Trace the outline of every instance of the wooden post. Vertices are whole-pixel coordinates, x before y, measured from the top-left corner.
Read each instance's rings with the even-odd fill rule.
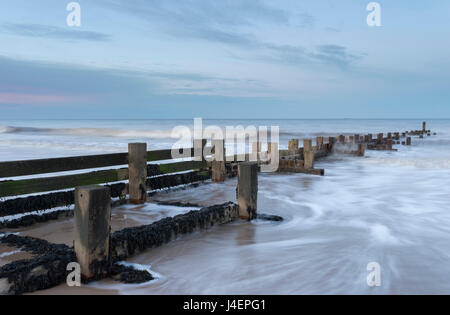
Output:
[[[406,145],[411,145],[411,137],[407,137],[406,141]]]
[[[365,154],[365,144],[363,143],[359,143],[358,146],[358,156],[364,156]]]
[[[377,136],[377,142],[378,144],[382,144],[383,140],[383,133],[379,133]]]
[[[422,130],[423,132],[427,132],[426,125],[426,123],[425,120],[422,124]]]
[[[334,146],[336,142],[336,138],[334,137],[329,137],[328,144],[328,150],[331,152],[332,151]]]
[[[304,139],[304,152],[303,150],[304,156],[304,168],[307,169],[312,169],[314,166],[314,153],[312,149],[312,140],[310,139]]]
[[[146,191],[147,169],[147,143],[130,143],[128,146],[129,177],[129,195],[130,203],[135,204],[140,204],[145,202],[147,195]]]
[[[393,148],[393,141],[392,139],[388,139],[387,142],[387,150],[392,150]]]
[[[388,139],[392,139],[392,134],[390,131],[387,135],[387,139],[390,140]]]
[[[238,164],[238,176],[237,195],[237,199],[239,210],[239,214],[240,218],[247,220],[252,220],[256,218],[257,214],[257,204],[258,182],[258,167],[257,163],[251,162],[246,162]]]
[[[289,161],[288,159],[288,168],[293,169],[295,168],[295,161],[294,159],[290,159]]]
[[[317,149],[320,150],[323,148],[324,137],[319,136],[319,137],[316,138],[316,141]]]
[[[211,172],[212,170],[211,178],[213,182],[224,182],[225,180],[226,174],[225,159],[225,155],[224,140],[212,140],[212,145],[214,149],[213,159],[211,163]]]
[[[110,188],[102,186],[86,186],[75,188],[75,209],[74,213],[75,221],[75,231],[74,248],[78,263],[80,264],[82,278],[86,280],[98,278],[108,273],[110,264],[109,258],[111,209],[111,195]]]
[[[357,144],[360,142],[360,135],[359,134],[355,134],[354,137],[356,145]]]
[[[344,144],[345,142],[345,136],[343,135],[341,135],[337,138],[339,139],[339,143]]]
[[[307,151],[312,151],[312,140],[310,139],[304,139],[303,142],[304,152]]]
[[[355,140],[354,136],[349,136],[349,141],[351,145],[352,143],[352,146],[355,142]]]
[[[293,139],[289,141],[288,148],[289,151],[297,151],[299,148],[299,139]]]
[[[304,161],[300,160],[296,160],[295,162],[296,162],[295,168],[299,169],[301,169],[299,170],[304,169]]]

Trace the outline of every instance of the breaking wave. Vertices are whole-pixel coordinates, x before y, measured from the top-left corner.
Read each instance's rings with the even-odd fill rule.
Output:
[[[5,126],[0,126],[0,133],[15,134],[35,134],[52,135],[75,136],[81,136],[90,137],[94,136],[99,137],[117,137],[140,138],[161,138],[159,139],[171,138],[172,130],[127,130],[123,129],[101,128],[45,128]]]

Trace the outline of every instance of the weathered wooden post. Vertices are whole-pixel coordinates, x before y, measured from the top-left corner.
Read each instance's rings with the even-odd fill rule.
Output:
[[[387,150],[392,150],[393,148],[393,141],[392,139],[388,139],[387,142]]]
[[[295,167],[295,159],[289,159],[288,162],[288,168],[290,169],[294,169]]]
[[[212,145],[214,149],[213,160],[212,158],[211,167],[211,178],[213,182],[224,182],[226,176],[225,155],[224,140],[212,140]]]
[[[383,140],[383,135],[384,137],[383,133],[379,133],[377,136],[377,144],[382,144]]]
[[[303,150],[304,156],[304,168],[307,169],[312,169],[314,166],[314,153],[312,147],[312,140],[310,139],[304,139],[304,152]]]
[[[258,167],[257,163],[253,162],[246,162],[238,164],[238,174],[237,195],[237,199],[239,210],[239,215],[241,219],[248,220],[252,220],[256,218],[257,214],[257,204],[258,182]]]
[[[328,150],[331,152],[333,149],[336,142],[336,138],[334,137],[329,137],[328,144]]]
[[[319,136],[316,139],[316,141],[317,149],[320,150],[323,148],[324,138],[325,137]]]
[[[390,139],[392,139],[392,133],[390,132],[388,134],[387,132],[387,137],[388,141]]]
[[[338,138],[338,140],[340,144],[344,144],[345,142],[345,136],[344,135],[340,135]]]
[[[406,145],[411,145],[411,137],[407,137],[406,141]]]
[[[111,193],[109,187],[99,186],[86,186],[75,188],[75,209],[74,213],[75,221],[75,231],[74,248],[78,263],[80,264],[82,278],[86,280],[99,278],[109,272],[110,265],[109,252],[110,242],[111,200]]]
[[[358,156],[365,156],[365,144],[363,143],[359,143],[358,146]]]
[[[295,163],[295,168],[301,170],[305,169],[304,168],[304,161],[300,160],[296,160]]]
[[[147,143],[129,143],[128,146],[129,179],[129,195],[130,203],[135,204],[140,204],[145,202],[147,195],[146,191],[147,169]]]
[[[354,137],[356,145],[357,144],[360,142],[360,135],[359,134],[355,134]]]
[[[289,151],[297,151],[299,148],[299,139],[293,139],[289,141],[288,148]]]
[[[282,158],[279,161],[279,170],[283,170],[286,169],[288,164],[286,159]]]
[[[303,145],[304,151],[312,151],[312,140],[310,139],[304,139],[303,141]]]
[[[423,133],[427,132],[426,126],[426,122],[424,121],[422,124],[422,132],[425,132]]]

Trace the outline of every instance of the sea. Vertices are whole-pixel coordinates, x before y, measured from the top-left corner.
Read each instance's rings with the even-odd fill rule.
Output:
[[[325,169],[325,176],[270,173],[259,175],[258,212],[284,217],[284,222],[241,221],[184,237],[159,248],[153,249],[130,259],[128,263],[150,270],[158,279],[139,285],[127,285],[109,281],[101,281],[88,285],[89,290],[113,290],[123,294],[449,294],[450,288],[450,120],[426,119],[428,128],[437,135],[421,138],[413,137],[411,146],[394,145],[398,151],[366,151],[366,157],[332,155],[318,161],[315,167]],[[21,160],[125,152],[129,142],[146,142],[149,150],[170,148],[177,140],[174,128],[181,125],[192,131],[194,120],[0,120],[0,161]],[[224,120],[203,120],[203,127],[218,126],[224,129],[229,126],[279,127],[280,148],[287,148],[289,139],[321,136],[397,132],[421,129],[423,119],[411,120],[362,120],[352,119],[330,120]],[[236,179],[231,179],[222,184],[210,183],[172,192],[165,192],[160,199],[209,204],[235,200]],[[139,210],[143,213],[161,212],[163,207],[150,204]],[[155,216],[141,216],[142,224],[150,223]],[[182,213],[187,209],[171,209],[171,214]],[[68,288],[58,287],[68,294]]]

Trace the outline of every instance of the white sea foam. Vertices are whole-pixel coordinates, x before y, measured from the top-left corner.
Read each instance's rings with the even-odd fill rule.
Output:
[[[371,234],[375,241],[382,244],[389,244],[393,245],[395,244],[399,244],[399,240],[393,236],[390,230],[385,226],[381,224],[375,224],[371,226]]]
[[[4,258],[10,256],[21,252],[21,250],[13,250],[15,251],[7,252],[6,252],[2,254],[0,254],[0,258]]]
[[[32,127],[10,126],[0,126],[0,133],[19,134],[49,135],[62,136],[66,135],[88,137],[121,137],[134,138],[132,137],[141,138],[172,138],[172,130],[137,130],[123,129],[101,128],[40,128]]]
[[[74,207],[72,206],[66,206],[62,207],[58,207],[46,210],[29,212],[8,216],[0,217],[0,222],[6,222],[19,219],[26,216],[33,215],[41,216],[45,214],[52,213],[58,211],[65,210],[69,210],[73,211]]]

